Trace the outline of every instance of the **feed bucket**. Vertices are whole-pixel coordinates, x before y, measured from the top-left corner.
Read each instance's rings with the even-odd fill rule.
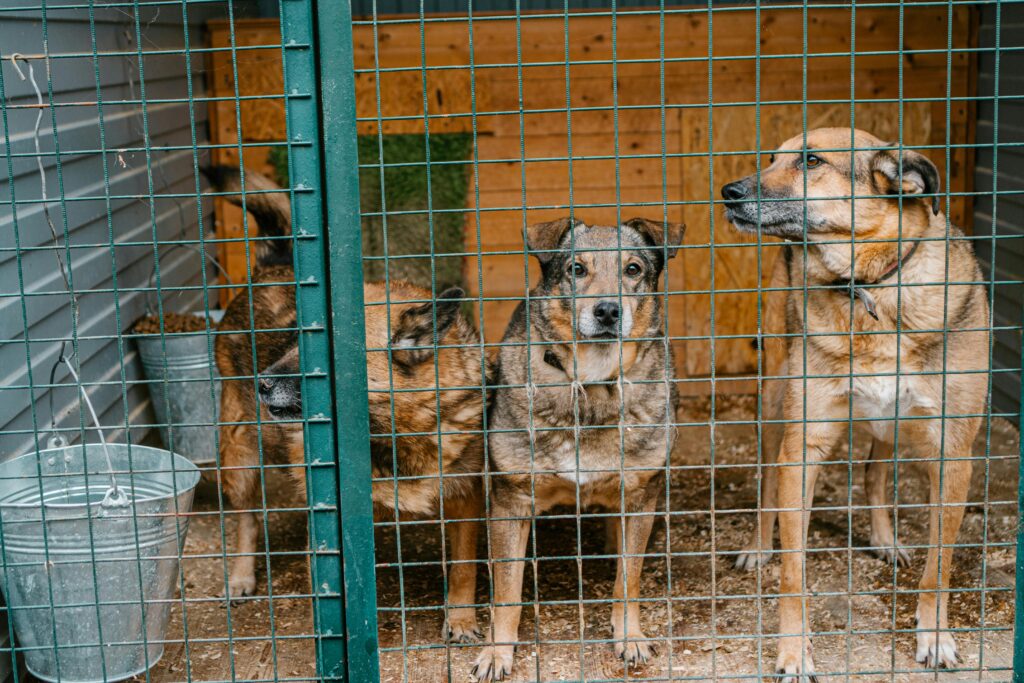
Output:
[[[144,372],[149,384],[149,392],[164,445],[199,465],[217,462],[217,423],[221,393],[221,384],[216,366],[210,354],[209,339],[205,330],[188,333],[171,333],[173,328],[165,327],[165,334],[145,334],[136,338]],[[211,311],[211,328],[223,312]],[[202,321],[202,315],[197,315],[194,319]]]
[[[88,444],[49,449],[24,455],[0,464],[0,583],[28,671],[42,680],[67,682],[118,681],[145,672],[162,656],[170,608],[174,599],[181,551],[184,545],[194,490],[200,477],[197,467],[184,457],[157,448],[111,444]],[[112,495],[111,470],[120,495]]]

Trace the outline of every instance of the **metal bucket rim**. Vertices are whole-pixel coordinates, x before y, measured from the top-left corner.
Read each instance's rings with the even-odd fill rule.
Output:
[[[158,470],[115,471],[115,475],[120,474],[136,475],[156,472],[171,473],[176,479],[178,475],[187,477],[185,486],[175,488],[172,493],[132,499],[133,505],[174,497],[197,487],[201,476],[199,469],[192,461],[182,455],[165,449],[132,444],[130,449],[173,455],[171,467]],[[82,451],[83,443],[30,452],[0,463],[0,478],[21,479],[25,477],[4,477],[5,471],[30,458],[43,458],[49,455],[62,454],[71,449]],[[0,501],[0,509],[35,509],[41,506],[39,501],[24,503],[16,503]],[[65,509],[81,508],[85,509],[94,507],[97,503],[47,503],[45,507]],[[102,446],[98,443],[84,444],[86,449],[93,447],[102,452]],[[129,447],[128,444],[114,443],[107,446]],[[90,473],[90,476],[105,476],[104,472]],[[34,480],[39,476],[33,476]]]

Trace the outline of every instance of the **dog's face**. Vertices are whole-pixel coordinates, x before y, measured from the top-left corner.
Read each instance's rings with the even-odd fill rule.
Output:
[[[366,308],[367,346],[380,346],[379,335],[390,328],[391,336],[387,345],[391,350],[392,373],[385,367],[375,367],[382,362],[387,363],[387,355],[383,353],[368,354],[372,372],[369,373],[371,414],[375,409],[386,417],[390,415],[389,397],[386,391],[392,384],[391,374],[397,376],[393,383],[404,388],[411,376],[425,375],[419,380],[424,387],[434,385],[432,364],[435,320],[438,339],[444,337],[459,315],[459,300],[465,293],[458,287],[439,293],[437,303],[423,303],[411,306],[397,301],[392,307],[370,306]],[[283,421],[298,421],[302,419],[301,370],[299,350],[296,336],[285,348],[282,356],[259,374],[259,399],[269,419]],[[397,394],[401,400],[413,394]]]
[[[928,204],[938,214],[938,196],[915,199],[914,195],[935,195],[939,190],[939,176],[935,165],[920,153],[904,150],[901,156],[898,149],[866,132],[844,128],[824,128],[809,131],[806,137],[799,135],[785,142],[771,158],[769,166],[761,171],[760,176],[752,175],[726,185],[721,189],[726,205],[726,216],[739,230],[795,240],[854,235],[871,238],[879,227],[888,225],[900,209],[899,196],[903,195],[902,211],[927,210]],[[851,197],[855,197],[855,213],[852,207]]]
[[[665,260],[674,256],[685,228],[682,224],[663,223],[636,217],[619,227],[595,226],[565,218],[531,227],[528,234],[528,246],[542,265],[541,291],[556,298],[543,303],[548,321],[554,322],[565,339],[615,339],[643,333],[647,327],[637,324],[651,305],[650,294],[656,291]]]

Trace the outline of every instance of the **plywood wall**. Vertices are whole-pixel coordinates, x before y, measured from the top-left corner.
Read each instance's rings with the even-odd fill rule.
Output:
[[[954,193],[970,191],[972,157],[965,144],[973,141],[971,56],[962,50],[974,41],[973,16],[966,7],[906,5],[903,9],[902,38],[899,8],[858,5],[855,17],[848,7],[816,7],[809,10],[763,8],[758,26],[753,10],[678,13],[597,15],[576,12],[567,18],[523,16],[520,22],[479,17],[472,21],[404,22],[355,27],[359,127],[361,133],[477,131],[476,158],[466,204],[466,240],[465,283],[472,295],[497,298],[484,304],[483,329],[488,341],[499,340],[515,302],[536,278],[536,267],[522,256],[524,226],[574,212],[589,222],[608,223],[638,215],[687,222],[687,247],[670,267],[670,332],[677,337],[678,371],[685,377],[742,377],[755,372],[756,292],[734,292],[754,289],[777,251],[770,245],[759,250],[727,225],[714,201],[722,184],[754,170],[756,149],[770,149],[807,126],[850,124],[852,98],[858,101],[851,120],[881,136],[911,145],[955,145],[949,149],[927,150]],[[960,226],[970,212],[969,196],[954,196],[949,215]],[[243,138],[250,139],[249,116],[258,135],[269,118],[243,110]],[[229,125],[219,128],[229,140],[238,134]],[[694,382],[693,390],[706,391],[708,383]],[[249,57],[239,53],[239,71]],[[236,37],[248,29],[239,21]],[[717,336],[713,345],[700,337]]]

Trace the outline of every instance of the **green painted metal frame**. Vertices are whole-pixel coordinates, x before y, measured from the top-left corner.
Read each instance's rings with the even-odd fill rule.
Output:
[[[1018,514],[1017,539],[1015,565],[1015,612],[1014,637],[1013,679],[1014,683],[1024,683],[1024,553],[1020,552],[1024,544],[1024,487],[1019,484],[1024,480],[1024,438],[1019,443]],[[1024,434],[1024,410],[1022,410],[1018,423],[1019,430]],[[1024,339],[1022,339],[1021,353],[1022,367],[1024,369]],[[1021,405],[1024,406],[1024,381],[1022,381],[1021,394]],[[1020,313],[1024,322],[1024,307]]]
[[[327,271],[329,258],[324,218],[324,176],[321,161],[317,72],[316,67],[315,2],[281,2],[281,27],[293,227],[297,306],[303,376],[304,423],[310,508],[311,576],[317,646],[317,672],[321,681],[346,681],[345,611],[342,594],[341,523],[339,512],[339,451],[335,439],[334,420],[345,419],[334,414],[334,397],[330,374],[324,370],[331,365],[332,340],[328,322],[331,294]]]
[[[320,0],[317,4],[319,73],[323,126],[322,143],[324,164],[323,172],[330,285],[330,327],[333,344],[332,368],[334,377],[335,427],[340,473],[338,492],[341,510],[344,583],[345,639],[348,653],[347,674],[351,683],[368,683],[379,679],[370,453],[360,213],[359,172],[351,14],[348,1]]]

